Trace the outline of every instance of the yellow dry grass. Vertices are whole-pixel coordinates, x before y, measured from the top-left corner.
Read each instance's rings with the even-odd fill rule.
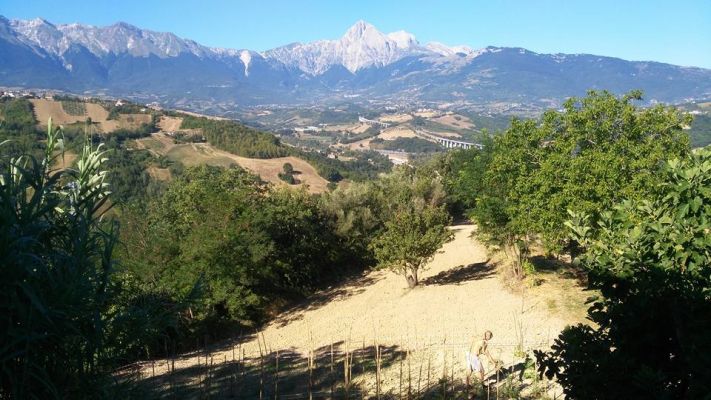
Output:
[[[464,355],[474,340],[478,340],[486,329],[494,333],[489,345],[492,356],[507,363],[513,361],[515,348],[523,343],[523,350],[548,347],[554,338],[567,324],[580,321],[578,316],[570,316],[550,311],[545,298],[534,292],[513,293],[504,287],[488,257],[485,247],[470,235],[476,228],[470,225],[453,226],[454,240],[444,245],[429,265],[429,269],[421,275],[421,285],[414,289],[407,289],[404,278],[385,271],[372,271],[349,283],[320,292],[309,301],[284,312],[249,340],[240,345],[247,357],[259,357],[260,345],[272,349],[285,349],[306,355],[313,349],[326,348],[333,343],[342,342],[351,349],[376,343],[382,346],[413,350],[424,349],[434,355],[433,362],[435,370],[444,358],[449,358],[448,363],[456,363],[457,374],[462,376]],[[174,365],[177,371],[185,370],[198,364],[197,354],[193,353],[177,358]],[[225,343],[209,355],[216,360],[231,357],[232,343]],[[392,388],[397,384],[397,367],[391,367],[384,375],[384,386]],[[156,375],[167,373],[167,362],[160,361],[155,364]],[[565,290],[580,292],[580,287],[572,286]],[[551,283],[542,283],[541,290],[546,291]]]
[[[143,123],[149,123],[152,117],[147,114],[121,114],[118,120],[107,120],[109,114],[107,110],[99,104],[93,103],[85,103],[86,112],[85,115],[69,115],[62,107],[61,102],[48,99],[30,99],[34,107],[35,116],[40,125],[44,125],[51,116],[54,123],[58,125],[66,125],[86,121],[87,117],[97,124],[100,132],[108,133],[120,129],[133,129],[137,128]]]
[[[402,123],[407,122],[413,119],[412,115],[408,114],[394,114],[392,115],[385,115],[380,117],[379,119],[381,122],[392,123]]]
[[[342,148],[346,148],[352,150],[369,150],[370,148],[370,142],[371,142],[373,138],[368,138],[362,140],[351,143],[345,144],[337,144],[336,147]]]
[[[432,121],[451,127],[457,129],[473,129],[475,126],[470,119],[464,116],[459,115],[455,114],[448,114],[439,117],[433,118]]]
[[[237,165],[254,173],[266,181],[279,186],[300,187],[306,186],[308,191],[312,193],[321,193],[327,190],[328,181],[321,177],[313,166],[301,159],[292,156],[268,159],[258,159],[241,157],[225,151],[219,150],[206,143],[174,144],[170,138],[161,134],[154,134],[150,138],[142,139],[142,145],[171,159],[180,162],[186,166],[194,166],[203,164],[224,167],[229,167],[233,165]],[[283,169],[284,163],[291,163],[296,173],[295,178],[301,182],[297,185],[289,185],[281,180],[278,175]]]
[[[387,128],[380,134],[377,136],[385,140],[392,140],[398,138],[398,137],[411,138],[417,137],[414,131],[410,128],[406,126],[394,126],[396,127]]]
[[[158,122],[158,126],[161,131],[173,132],[179,130],[183,120],[183,118],[177,117],[162,116]]]

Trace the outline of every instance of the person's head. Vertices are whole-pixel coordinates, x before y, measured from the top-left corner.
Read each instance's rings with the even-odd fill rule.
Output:
[[[484,334],[484,340],[490,340],[493,336],[492,332],[487,330]]]

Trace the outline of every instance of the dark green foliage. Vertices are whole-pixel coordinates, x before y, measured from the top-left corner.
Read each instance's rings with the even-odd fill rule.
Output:
[[[322,281],[343,273],[344,269],[334,270],[333,266],[347,264],[338,244],[338,238],[327,229],[327,221],[318,207],[318,202],[306,193],[292,190],[270,190],[255,177],[239,169],[222,169],[214,167],[201,167],[186,170],[183,176],[170,184],[163,196],[149,202],[145,215],[129,215],[127,224],[134,228],[124,236],[128,251],[122,256],[130,274],[148,291],[164,291],[176,300],[184,297],[197,282],[202,282],[204,296],[194,308],[195,326],[202,327],[212,322],[231,322],[254,323],[264,318],[267,307],[309,293]]]
[[[0,142],[10,140],[4,147],[2,152],[6,155],[12,155],[31,154],[39,156],[42,150],[39,142],[40,136],[36,128],[36,123],[33,112],[33,107],[31,102],[25,99],[12,99],[10,100],[0,100]]]
[[[143,198],[152,182],[146,169],[154,159],[150,152],[143,150],[130,151],[118,144],[109,148],[109,156],[105,166],[108,172],[108,180],[110,183],[110,189],[112,193],[112,201],[116,203],[125,203],[137,199]]]
[[[429,205],[421,208],[417,207],[405,208],[397,211],[393,219],[386,222],[384,231],[372,243],[372,247],[380,267],[389,269],[406,277],[410,289],[418,284],[418,274],[431,259],[439,248],[446,242],[452,238],[452,233],[447,227],[452,220],[443,208]]]
[[[315,167],[320,175],[330,182],[338,182],[344,178],[355,181],[362,181],[377,178],[379,174],[391,171],[392,164],[387,157],[374,151],[359,151],[347,152],[345,155],[353,159],[345,161],[328,157],[317,152],[290,149],[292,155],[303,159]]]
[[[427,163],[442,175],[442,181],[447,197],[447,207],[452,215],[458,217],[469,215],[476,210],[477,201],[483,188],[485,174],[490,164],[493,153],[493,139],[487,136],[481,142],[484,148],[459,149],[436,155]]]
[[[299,183],[294,177],[295,172],[291,163],[284,163],[283,168],[283,172],[278,174],[278,177],[283,181],[291,185],[293,185]]]
[[[294,169],[292,164],[290,163],[284,163],[283,166],[283,172],[287,174],[292,174],[294,173]]]
[[[395,151],[401,151],[411,153],[430,153],[444,150],[444,148],[440,145],[421,138],[407,138],[399,137],[395,139],[389,140],[375,141],[371,142],[371,148],[381,149]]]
[[[120,114],[144,114],[150,111],[144,105],[123,101],[121,105],[117,106],[115,102],[109,101],[96,100],[92,99],[91,101],[96,102],[100,104],[109,111],[107,118],[107,120],[115,120],[119,118]]]
[[[590,286],[601,291],[602,298],[594,300],[587,314],[595,326],[579,325],[567,328],[556,340],[551,352],[537,354],[541,372],[560,381],[569,399],[701,399],[711,393],[711,341],[708,336],[711,329],[711,202],[711,151],[705,149],[681,161],[671,161],[660,174],[663,180],[659,190],[646,200],[629,199],[603,214],[599,224],[592,224],[587,215],[572,213],[573,221],[567,223],[573,238],[585,249],[580,261],[588,269]]]
[[[51,171],[61,149],[61,136],[49,123],[46,147],[40,160],[29,155],[5,161],[0,177],[0,272],[4,278],[0,281],[0,362],[0,398],[101,398],[119,394],[112,375],[113,370],[127,360],[129,350],[145,337],[137,316],[144,313],[122,306],[120,286],[116,284],[112,254],[117,238],[115,225],[101,222],[101,212],[108,196],[102,165],[105,153],[87,146],[82,149],[78,171]],[[134,325],[134,335],[126,334],[127,325]],[[159,319],[161,311],[152,316]]]
[[[3,128],[16,131],[25,130],[32,130],[37,122],[34,117],[32,104],[29,100],[23,99],[15,99],[0,102],[1,107],[1,112],[3,124]]]
[[[233,121],[225,120],[214,120],[200,117],[188,116],[184,116],[181,129],[201,129],[208,142],[216,147],[244,157],[261,158],[271,158],[280,157],[288,155],[287,149],[282,146],[276,137],[268,133],[262,132],[252,129]]]
[[[293,174],[287,173],[278,173],[278,177],[283,181],[291,185],[297,184],[299,182],[294,178]]]
[[[689,133],[691,144],[691,146],[695,148],[708,146],[711,142],[711,114],[702,114],[698,115],[695,115],[691,124]]]
[[[375,262],[373,242],[382,232],[387,221],[391,221],[399,214],[416,212],[433,207],[441,207],[444,203],[444,195],[441,183],[436,179],[432,179],[431,171],[404,166],[395,168],[393,172],[371,181],[353,183],[345,187],[340,187],[322,196],[322,208],[329,218],[333,231],[339,236],[350,253],[358,255],[371,263]]]
[[[474,153],[471,162],[456,161],[459,169],[448,174],[447,185],[457,191],[457,201],[472,209],[472,214],[482,233],[512,251],[516,258],[524,257],[528,241],[533,235],[541,240],[549,251],[560,252],[573,245],[560,228],[567,218],[566,209],[589,213],[596,218],[599,211],[624,198],[639,198],[654,192],[659,179],[658,167],[668,157],[688,154],[688,138],[682,129],[689,119],[675,109],[659,106],[641,110],[632,103],[642,95],[638,91],[619,98],[607,92],[590,92],[586,98],[567,100],[563,112],[547,111],[539,122],[531,120],[513,120],[509,129],[503,134],[494,138],[490,155]],[[470,185],[469,195],[462,189]]]

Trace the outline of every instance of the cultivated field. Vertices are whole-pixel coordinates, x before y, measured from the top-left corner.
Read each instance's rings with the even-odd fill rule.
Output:
[[[465,353],[485,330],[491,330],[494,336],[489,345],[492,356],[512,371],[523,366],[525,353],[538,348],[549,347],[553,338],[567,325],[582,320],[579,311],[586,298],[579,286],[554,274],[544,277],[539,290],[515,292],[505,289],[483,245],[470,237],[475,227],[465,225],[452,227],[456,238],[445,245],[433,260],[419,287],[408,291],[403,277],[384,271],[369,272],[347,284],[323,291],[304,303],[285,311],[259,332],[246,332],[243,337],[202,351],[144,365],[143,374],[152,378],[155,384],[176,385],[202,393],[225,394],[230,390],[254,397],[259,390],[274,394],[281,379],[281,393],[286,395],[297,392],[305,395],[306,389],[320,391],[357,389],[364,398],[374,397],[377,391],[394,393],[403,390],[420,393],[443,378],[446,385],[464,385],[466,381]],[[278,371],[281,358],[281,378]],[[565,283],[565,292],[559,288]]]
[[[182,123],[183,119],[179,117],[162,116],[158,122],[158,126],[161,131],[167,132],[171,132],[179,130]]]
[[[432,121],[448,126],[455,129],[474,129],[475,125],[473,123],[469,118],[460,115],[454,114],[448,114],[439,117],[433,118]]]
[[[402,123],[407,122],[413,119],[412,115],[408,114],[395,114],[391,115],[384,115],[379,118],[380,122],[395,123]]]
[[[238,165],[258,175],[264,180],[280,186],[308,186],[308,191],[312,193],[320,193],[326,191],[328,182],[318,174],[314,167],[305,161],[295,157],[284,157],[268,159],[257,159],[242,157],[217,149],[206,143],[174,144],[173,139],[161,133],[157,133],[148,138],[136,140],[137,147],[151,150],[154,154],[167,156],[171,160],[179,161],[186,166],[192,166],[204,164],[225,167],[233,165]],[[302,183],[296,185],[289,185],[279,179],[278,174],[283,171],[283,164],[288,162],[292,164],[296,172],[294,177]]]
[[[413,129],[407,126],[400,125],[388,128],[383,131],[377,136],[385,140],[391,140],[395,139],[399,137],[412,138],[417,137]]]
[[[143,123],[149,123],[151,120],[151,116],[147,114],[120,114],[118,120],[108,120],[108,111],[99,104],[93,103],[83,103],[84,113],[80,114],[81,107],[72,106],[68,113],[63,106],[62,102],[46,99],[31,99],[34,109],[36,119],[42,126],[51,116],[54,123],[60,125],[65,125],[85,122],[87,118],[90,118],[100,132],[107,133],[112,132],[118,129],[134,129],[139,127]],[[74,103],[72,102],[64,102],[65,103]]]

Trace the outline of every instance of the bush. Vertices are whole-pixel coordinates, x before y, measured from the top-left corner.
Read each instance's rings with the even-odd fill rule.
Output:
[[[580,325],[566,328],[555,341],[551,351],[537,353],[541,373],[557,378],[570,398],[640,399],[653,398],[662,399],[705,398],[711,391],[711,341],[708,336],[711,325],[711,235],[711,151],[707,149],[692,155],[683,161],[671,161],[660,175],[664,179],[659,192],[645,200],[628,200],[605,212],[598,224],[591,224],[588,216],[572,213],[573,219],[568,224],[572,238],[580,243],[584,251],[580,261],[588,269],[590,287],[600,290],[602,297],[595,300],[587,312],[594,326]]]
[[[100,398],[116,390],[113,370],[128,358],[128,349],[135,348],[144,335],[126,335],[126,325],[136,321],[137,314],[122,307],[120,285],[116,284],[112,254],[117,238],[115,224],[103,223],[101,219],[103,207],[108,198],[106,172],[102,170],[105,154],[99,147],[95,149],[86,144],[81,154],[76,173],[69,170],[52,171],[51,167],[63,149],[59,133],[49,122],[47,142],[42,159],[27,155],[4,162],[0,180],[0,271],[3,277],[0,282],[0,341],[0,398]],[[139,333],[145,331],[140,324],[133,324]]]

